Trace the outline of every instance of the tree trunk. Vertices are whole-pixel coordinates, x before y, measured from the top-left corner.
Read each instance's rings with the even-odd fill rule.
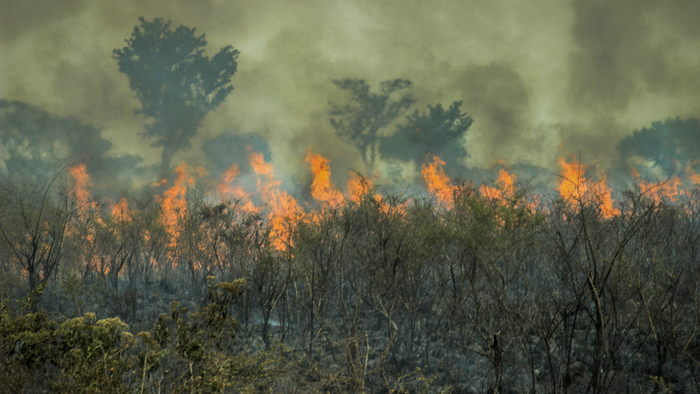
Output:
[[[594,359],[591,366],[591,372],[592,374],[589,386],[589,391],[595,394],[599,393],[602,375],[603,362],[607,351],[607,345],[605,340],[604,323],[604,318],[600,298],[591,276],[589,274],[587,281],[592,300],[595,306],[595,331],[595,348]]]
[[[493,341],[491,345],[491,350],[492,364],[494,369],[495,381],[495,385],[488,391],[494,394],[503,392],[503,379],[502,375],[503,365],[503,354],[502,350],[499,346],[498,341],[498,334],[493,335]]]
[[[265,350],[269,350],[270,346],[269,329],[269,320],[270,314],[268,313],[264,316],[261,336],[265,346]]]
[[[38,273],[35,269],[35,268],[30,266],[27,270],[28,275],[29,287],[30,292],[34,291],[38,286]]]

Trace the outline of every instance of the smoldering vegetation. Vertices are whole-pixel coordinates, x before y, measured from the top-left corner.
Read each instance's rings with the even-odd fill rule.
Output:
[[[151,392],[271,390],[278,392],[601,392],[699,392],[697,291],[699,178],[695,175],[698,119],[669,118],[632,133],[618,144],[619,166],[603,169],[563,157],[557,172],[525,163],[468,169],[454,150],[474,120],[456,103],[406,111],[385,133],[376,132],[375,159],[406,163],[422,176],[410,186],[374,186],[372,178],[353,174],[346,188],[334,186],[329,160],[309,149],[306,155],[307,176],[286,178],[271,166],[272,154],[263,137],[227,131],[203,144],[207,167],[179,166],[172,175],[155,184],[161,166],[142,166],[137,157],[112,157],[99,128],[22,103],[2,101],[3,176],[0,197],[0,260],[3,320],[0,329],[0,384],[9,392],[80,390],[96,381],[116,392]],[[373,121],[392,114],[386,108],[360,116],[350,108],[359,101],[351,98],[342,114],[329,104],[328,118],[367,116]],[[348,135],[348,149],[366,149],[371,161],[371,144],[364,144],[367,128],[338,127]],[[146,179],[141,190],[133,186]]]
[[[698,392],[700,385],[698,330],[698,257],[700,190],[697,186],[671,198],[661,191],[662,185],[612,194],[616,203],[608,207],[606,190],[595,181],[566,174],[571,181],[560,183],[561,197],[543,200],[503,177],[493,185],[449,184],[431,199],[380,193],[361,177],[355,194],[334,199],[314,192],[315,204],[303,210],[274,215],[274,204],[252,211],[239,199],[213,200],[199,188],[176,182],[160,201],[124,200],[110,207],[78,189],[60,189],[59,182],[21,189],[2,188],[2,295],[20,303],[3,302],[0,324],[0,382],[8,392],[28,392],[42,387],[57,391],[79,390],[95,381],[115,392],[175,392],[210,389],[214,392],[260,391],[291,392],[573,392]]]

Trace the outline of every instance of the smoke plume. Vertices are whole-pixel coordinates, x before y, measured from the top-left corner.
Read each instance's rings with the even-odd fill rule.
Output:
[[[162,150],[141,138],[147,119],[133,114],[141,105],[111,55],[114,49],[123,48],[139,18],[172,20],[172,26],[184,25],[206,34],[208,56],[229,44],[240,51],[238,70],[230,82],[236,87],[221,106],[209,113],[192,139],[192,148],[175,154],[173,164],[226,167],[224,152],[211,159],[211,141],[229,141],[218,145],[221,148],[246,141],[226,140],[233,129],[237,135],[254,136],[268,148],[271,162],[290,179],[308,179],[309,169],[304,160],[307,147],[329,158],[334,184],[344,184],[350,170],[379,173],[379,184],[394,180],[414,181],[419,175],[414,167],[380,155],[373,169],[364,164],[361,154],[336,134],[329,120],[329,102],[342,102],[343,94],[331,81],[351,78],[364,79],[370,86],[395,78],[411,80],[411,93],[417,102],[406,113],[441,103],[446,109],[453,102],[462,102],[461,110],[475,121],[455,149],[464,156],[451,160],[466,172],[490,167],[498,160],[557,171],[557,158],[570,151],[605,168],[620,163],[620,154],[645,155],[642,149],[630,147],[626,138],[661,119],[692,119],[700,116],[700,3],[695,0],[545,1],[544,2],[305,1],[223,2],[79,1],[5,1],[0,14],[0,99],[45,112],[56,119],[73,119],[95,128],[82,147],[65,133],[45,142],[26,136],[27,146],[3,123],[2,171],[14,170],[20,150],[55,151],[57,158],[79,152],[117,160],[111,164],[121,171],[133,171],[134,166],[150,168],[161,160]],[[232,147],[230,164],[236,162],[244,147]],[[395,129],[389,126],[381,137],[389,137]],[[682,160],[696,160],[690,150]],[[72,153],[59,155],[62,144]],[[49,131],[33,129],[37,137]]]

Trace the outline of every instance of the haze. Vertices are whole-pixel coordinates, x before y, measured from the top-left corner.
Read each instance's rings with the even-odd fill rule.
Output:
[[[157,164],[161,153],[141,137],[144,119],[133,114],[140,105],[111,55],[114,49],[123,47],[141,16],[149,20],[158,17],[205,32],[211,54],[228,44],[239,50],[238,71],[231,81],[235,89],[218,109],[206,117],[189,151],[180,152],[173,162],[185,162],[192,166],[207,165],[201,146],[225,133],[261,137],[268,145],[275,168],[293,175],[308,170],[303,161],[308,145],[330,159],[336,177],[342,177],[351,169],[366,171],[359,152],[338,137],[328,120],[328,102],[342,99],[342,93],[330,81],[342,78],[363,78],[374,87],[387,78],[411,79],[416,109],[425,110],[427,105],[463,100],[462,110],[475,118],[467,135],[465,167],[488,167],[499,160],[509,163],[527,163],[555,170],[558,157],[571,151],[586,161],[609,167],[619,163],[618,143],[633,132],[668,118],[692,119],[700,116],[700,2],[694,0],[676,1],[409,1],[171,1],[0,1],[0,98],[32,104],[58,116],[71,116],[102,129],[102,136],[113,144],[107,154],[117,157],[127,154],[141,156],[145,165]],[[379,158],[376,171],[396,165]],[[417,175],[403,166],[405,178]],[[700,133],[691,133],[689,138],[700,141]],[[242,149],[231,149],[232,155],[241,155]]]

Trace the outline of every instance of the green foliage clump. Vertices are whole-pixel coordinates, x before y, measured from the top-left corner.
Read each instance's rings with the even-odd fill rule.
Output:
[[[59,323],[43,312],[14,315],[5,300],[2,305],[0,324],[0,358],[3,362],[3,371],[2,376],[8,386],[20,391],[35,385],[49,387],[56,392],[96,393],[101,392],[124,392],[122,384],[123,375],[133,367],[133,358],[129,356],[129,351],[137,343],[128,331],[128,326],[118,318],[96,320],[94,313],[88,313],[81,317],[65,320]]]
[[[94,312],[70,319],[60,317],[52,318],[44,312],[27,313],[25,308],[18,314],[14,313],[5,298],[0,305],[0,384],[11,392],[25,392],[40,388],[55,392],[90,393],[118,393],[159,391],[193,393],[257,392],[269,390],[285,369],[287,358],[283,346],[276,346],[252,357],[234,346],[233,339],[239,326],[236,320],[230,316],[231,305],[246,287],[245,280],[210,284],[210,304],[196,312],[189,313],[176,302],[172,303],[170,315],[162,314],[151,330],[141,332],[135,336],[129,332],[129,326],[116,317],[97,320]]]

